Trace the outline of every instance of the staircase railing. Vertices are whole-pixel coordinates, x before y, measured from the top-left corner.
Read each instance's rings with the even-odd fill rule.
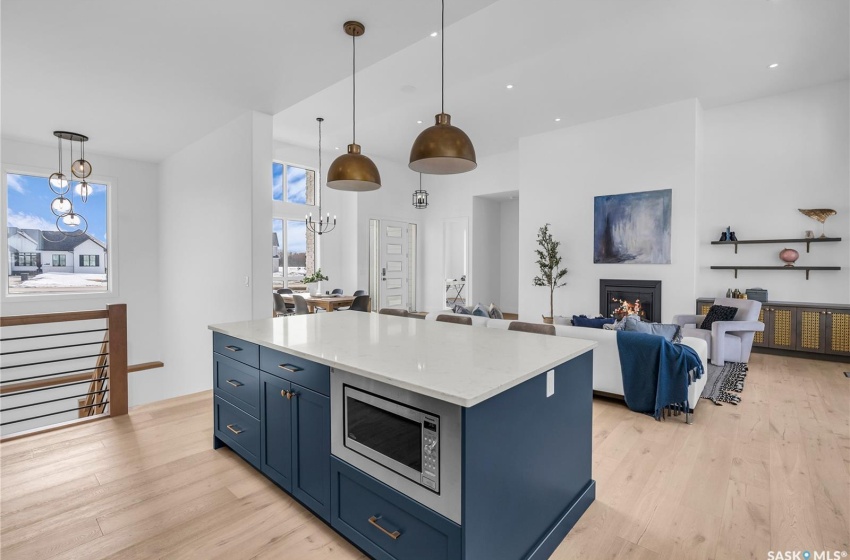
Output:
[[[128,414],[128,372],[161,367],[163,362],[151,362],[129,367],[127,361],[127,304],[112,304],[101,310],[0,317],[0,427],[3,441],[86,421]]]

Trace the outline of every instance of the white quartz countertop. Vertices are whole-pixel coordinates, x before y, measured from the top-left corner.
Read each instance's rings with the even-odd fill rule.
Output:
[[[461,406],[470,407],[596,347],[596,342],[557,336],[549,336],[482,327],[475,327],[362,312],[343,311],[337,312],[283,317],[209,326],[211,330],[274,349]]]

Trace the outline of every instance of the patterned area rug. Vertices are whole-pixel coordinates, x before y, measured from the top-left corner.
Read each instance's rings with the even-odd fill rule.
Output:
[[[747,364],[743,363],[728,362],[721,366],[715,366],[709,362],[707,370],[707,381],[701,395],[702,398],[711,400],[716,405],[720,406],[722,401],[736,405],[742,400],[739,395],[743,390],[747,372]]]

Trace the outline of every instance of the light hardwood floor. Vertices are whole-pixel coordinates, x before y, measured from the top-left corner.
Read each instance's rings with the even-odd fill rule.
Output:
[[[595,399],[593,475],[597,482],[597,499],[554,554],[553,559],[596,559],[766,558],[769,550],[850,550],[850,380],[842,375],[849,365],[754,354],[741,405],[719,407],[703,400],[691,426],[674,419],[662,423],[628,411],[622,403]],[[227,449],[211,450],[211,394],[206,392],[133,409],[128,417],[98,422],[0,445],[0,550],[3,560],[62,558],[229,558],[341,559],[364,558],[361,553]]]

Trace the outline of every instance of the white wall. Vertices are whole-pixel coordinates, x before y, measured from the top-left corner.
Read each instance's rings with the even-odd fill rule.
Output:
[[[517,151],[478,158],[477,170],[463,174],[439,176],[425,176],[423,185],[429,192],[429,208],[423,211],[425,227],[422,235],[420,268],[422,273],[420,309],[431,311],[444,308],[445,280],[443,272],[442,225],[444,219],[462,217],[470,218],[470,230],[473,234],[470,244],[469,300],[477,302],[479,298],[476,288],[478,280],[475,273],[477,255],[476,248],[478,240],[475,236],[475,221],[473,217],[473,201],[475,196],[517,191],[519,186],[518,179]],[[483,304],[490,304],[480,299]]]
[[[472,240],[476,257],[472,265],[472,276],[475,280],[474,291],[474,301],[468,301],[467,306],[473,306],[479,302],[486,307],[491,303],[500,304],[501,284],[501,239],[500,228],[501,210],[499,201],[476,196],[473,200]]]
[[[516,313],[518,309],[519,277],[519,200],[515,199],[500,202],[500,248],[499,252],[500,258],[499,264],[500,288],[498,299],[494,300],[500,307],[502,311]],[[526,284],[530,286],[530,281]]]
[[[700,219],[698,234],[699,250],[697,296],[721,296],[729,288],[761,287],[767,289],[771,300],[835,303],[850,303],[850,171],[848,167],[848,100],[850,92],[846,81],[704,111],[704,173],[697,201]],[[728,225],[740,239],[801,238],[806,230],[813,230],[820,236],[821,224],[799,213],[798,208],[833,208],[839,213],[826,221],[826,235],[843,238],[843,242],[814,244],[807,255],[804,244],[787,244],[801,254],[797,265],[822,266],[842,266],[842,271],[812,272],[807,282],[803,272],[767,271],[740,271],[736,280],[732,271],[710,271],[710,265],[783,265],[777,255],[786,245],[741,245],[736,256],[732,247],[710,245]]]
[[[271,116],[247,112],[238,118],[164,160],[160,167],[160,193],[158,209],[161,227],[158,260],[161,291],[159,303],[161,317],[160,328],[166,368],[152,372],[161,385],[157,394],[144,395],[151,401],[212,388],[212,337],[207,325],[271,316],[271,305],[262,303],[270,300],[271,278],[268,265],[271,211],[271,169],[272,147]]]
[[[655,108],[520,139],[519,162],[521,200],[519,226],[519,308],[520,319],[537,320],[549,311],[548,288],[525,287],[538,272],[534,254],[537,230],[546,223],[551,223],[550,231],[561,244],[562,263],[568,270],[566,286],[557,290],[555,296],[555,315],[598,312],[599,279],[604,278],[662,280],[662,315],[664,320],[693,308],[696,265],[695,253],[696,123],[700,107],[694,99]],[[669,188],[673,190],[671,265],[629,264],[593,264],[593,198],[598,196]]]
[[[34,299],[7,298],[3,300],[2,315],[14,315],[100,309],[111,303],[126,303],[128,310],[128,361],[132,364],[164,359],[161,332],[161,318],[157,302],[160,298],[158,279],[160,261],[157,250],[160,234],[159,195],[157,165],[87,152],[87,156],[93,165],[93,178],[110,181],[113,208],[112,221],[113,235],[110,248],[109,266],[114,268],[115,274],[112,294],[92,294]],[[2,138],[2,155],[4,165],[14,169],[52,172],[56,159],[56,145],[46,146]],[[130,375],[130,405],[155,399],[162,382],[151,370]]]

